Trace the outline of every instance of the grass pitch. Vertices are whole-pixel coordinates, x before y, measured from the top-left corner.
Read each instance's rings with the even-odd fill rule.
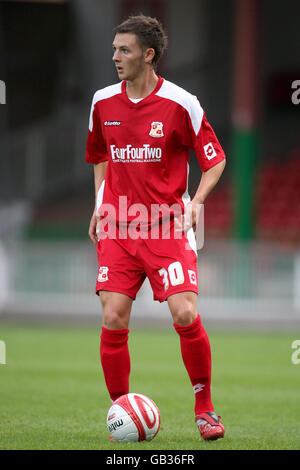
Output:
[[[204,443],[195,427],[193,411],[194,401],[193,391],[182,363],[179,346],[179,339],[174,330],[146,331],[131,327],[129,343],[132,363],[131,390],[150,396],[159,407],[161,415],[161,428],[154,441],[128,444],[113,443],[109,441],[106,426],[106,416],[110,403],[100,366],[99,353],[99,328],[59,327],[17,327],[0,325],[0,339],[6,343],[6,365],[0,365],[0,449],[65,449],[147,450],[189,450],[224,449],[241,450],[300,449],[300,365],[293,365],[291,361],[291,344],[296,339],[300,339],[300,332],[289,333],[215,332],[208,330],[212,348],[213,364],[212,388],[215,411],[221,415],[226,429],[225,439]]]

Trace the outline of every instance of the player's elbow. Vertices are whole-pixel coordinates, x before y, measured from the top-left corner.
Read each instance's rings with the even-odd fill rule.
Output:
[[[225,158],[219,162],[205,172],[206,173],[212,176],[221,176],[221,175],[224,170],[226,163],[226,158]]]
[[[220,162],[219,163],[216,167],[217,167],[217,172],[218,170],[219,178],[221,176],[225,168],[226,164],[226,158],[225,158]]]

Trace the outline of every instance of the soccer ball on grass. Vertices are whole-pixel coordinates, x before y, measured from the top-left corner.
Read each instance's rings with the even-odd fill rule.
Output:
[[[110,434],[115,441],[123,442],[151,441],[157,434],[160,427],[160,415],[158,407],[156,405],[151,399],[144,395],[137,393],[130,393],[120,397],[114,401],[107,414],[107,427]]]

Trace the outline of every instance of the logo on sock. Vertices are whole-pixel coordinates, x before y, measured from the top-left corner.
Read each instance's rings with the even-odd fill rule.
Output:
[[[193,386],[194,392],[195,394],[203,390],[205,386],[205,385],[200,383],[198,384],[197,384]]]

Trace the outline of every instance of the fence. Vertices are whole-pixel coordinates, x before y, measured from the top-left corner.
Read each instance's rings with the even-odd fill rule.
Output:
[[[300,256],[295,252],[281,247],[255,243],[244,245],[221,241],[207,244],[198,253],[199,294],[198,299],[199,311],[205,320],[260,320],[267,319],[277,321],[300,320]],[[25,318],[33,314],[42,319],[57,315],[75,316],[83,320],[89,316],[101,317],[100,301],[93,295],[97,269],[96,253],[92,244],[88,241],[79,243],[53,242],[26,242],[16,241],[0,245],[0,317],[16,314],[21,315]],[[131,314],[138,319],[166,319],[170,316],[166,303],[153,302],[153,296],[147,279],[139,292]]]

